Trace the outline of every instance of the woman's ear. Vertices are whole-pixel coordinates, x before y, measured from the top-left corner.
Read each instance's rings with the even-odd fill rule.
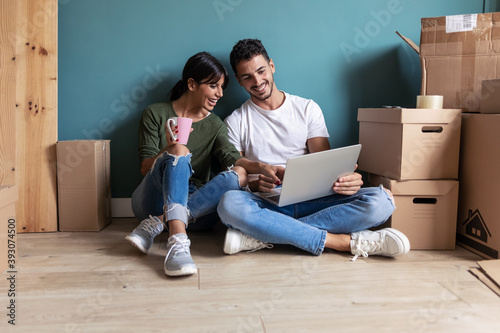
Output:
[[[198,84],[193,78],[189,78],[187,82],[187,86],[190,91],[194,91],[197,87]]]

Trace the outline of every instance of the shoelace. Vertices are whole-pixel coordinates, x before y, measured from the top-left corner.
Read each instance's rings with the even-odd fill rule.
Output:
[[[263,242],[251,237],[246,237],[243,241],[243,248],[251,248],[251,250],[247,251],[247,253],[251,253],[261,249],[268,248],[273,248],[273,244],[271,244]]]
[[[172,252],[172,256],[176,256],[179,253],[183,252],[189,254],[190,254],[190,241],[188,238],[184,239],[179,238],[175,236],[172,236],[172,241],[173,239],[174,243],[170,249],[168,255],[167,253],[167,258]]]
[[[144,230],[152,236],[162,232],[163,230],[162,226],[161,226],[150,214],[149,219],[145,220],[144,224],[142,227],[143,231]]]
[[[354,244],[354,250],[353,248],[352,252],[354,255],[350,260],[355,262],[360,255],[364,257],[364,258],[368,257],[368,252],[374,252],[380,250],[380,242],[377,242],[368,240],[364,240],[362,236],[358,236]]]

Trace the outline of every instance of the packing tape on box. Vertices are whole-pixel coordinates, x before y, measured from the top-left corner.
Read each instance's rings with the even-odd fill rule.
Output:
[[[443,107],[443,96],[441,95],[418,95],[417,98],[416,108],[419,109],[442,109]]]

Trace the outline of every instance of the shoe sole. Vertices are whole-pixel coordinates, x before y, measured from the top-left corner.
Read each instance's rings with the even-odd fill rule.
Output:
[[[238,251],[232,247],[233,241],[233,239],[237,237],[239,232],[231,228],[228,228],[225,237],[224,242],[224,246],[223,250],[225,254],[231,255],[240,252]]]
[[[410,250],[410,243],[407,237],[401,232],[395,229],[391,228],[386,228],[387,233],[393,234],[393,238],[397,240],[400,245],[402,244],[403,250],[403,251],[393,255],[393,257],[402,255],[407,254]]]
[[[135,247],[141,251],[142,253],[147,254],[149,249],[144,248],[142,245],[140,240],[136,236],[132,235],[133,236],[128,235],[124,238],[127,240]]]
[[[175,276],[192,275],[197,273],[197,269],[195,265],[195,267],[190,266],[188,267],[184,267],[179,270],[173,271],[169,271],[166,269],[164,269],[165,274],[168,276]]]

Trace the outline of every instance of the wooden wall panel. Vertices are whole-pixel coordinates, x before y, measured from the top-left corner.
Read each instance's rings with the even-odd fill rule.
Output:
[[[11,95],[1,102],[11,114],[12,102],[15,108],[15,126],[11,115],[9,122],[15,129],[15,182],[18,186],[19,198],[16,208],[18,232],[45,232],[57,230],[56,147],[57,138],[57,0],[1,0],[3,9],[15,18],[7,23],[9,27],[5,29],[12,31],[11,25],[15,23],[14,34],[9,34],[9,42],[15,53],[9,57],[15,62],[15,88],[9,88],[16,93],[14,102]],[[2,175],[6,167],[2,164]]]
[[[15,47],[17,3],[14,1],[0,0],[0,13],[1,13],[0,26],[0,105],[0,185],[15,185],[15,169],[16,147],[15,143],[16,131],[15,121],[16,117],[16,70]]]

